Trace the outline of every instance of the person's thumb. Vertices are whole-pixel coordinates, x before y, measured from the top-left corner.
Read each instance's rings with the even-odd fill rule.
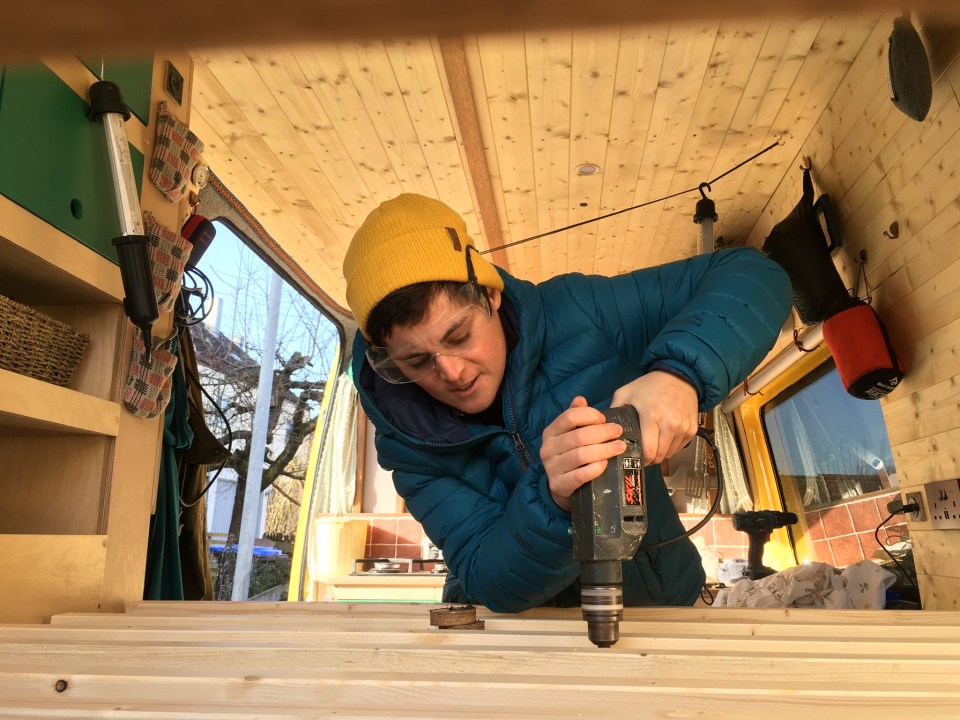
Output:
[[[570,406],[571,408],[578,407],[586,407],[587,403],[586,399],[582,396],[577,396],[573,398]]]

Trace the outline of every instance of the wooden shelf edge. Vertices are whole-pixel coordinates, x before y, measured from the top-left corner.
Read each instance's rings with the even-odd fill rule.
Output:
[[[20,206],[5,196],[0,195],[0,215],[4,220],[1,236],[9,242],[88,287],[92,302],[123,302],[124,294],[121,279],[116,265]]]
[[[0,427],[51,432],[89,434],[114,437],[118,435],[121,409],[119,404],[4,370],[0,369]]]

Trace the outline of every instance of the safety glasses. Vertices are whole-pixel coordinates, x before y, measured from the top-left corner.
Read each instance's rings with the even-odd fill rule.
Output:
[[[385,380],[393,384],[416,382],[435,370],[437,356],[460,356],[474,348],[490,321],[492,314],[486,294],[474,280],[462,286],[452,300],[453,310],[426,327],[411,341],[393,348],[369,346],[366,352],[366,358],[373,370]]]

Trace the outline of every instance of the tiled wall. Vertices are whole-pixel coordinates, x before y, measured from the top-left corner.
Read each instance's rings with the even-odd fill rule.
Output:
[[[880,522],[890,514],[885,507],[889,501],[899,498],[898,491],[887,494],[858,499],[822,510],[806,512],[806,520],[815,551],[817,560],[838,567],[844,567],[869,557],[879,548],[874,533]],[[889,544],[910,536],[902,515],[898,515],[878,533],[883,544]]]
[[[420,558],[422,554],[422,546],[424,535],[422,528],[418,522],[409,516],[386,516],[370,516],[366,544],[366,557],[397,558]]]
[[[878,546],[873,531],[887,515],[886,503],[899,497],[899,493],[893,493],[856,500],[826,509],[806,513],[806,521],[816,555],[816,560],[837,567],[843,567],[873,555]],[[422,556],[424,535],[419,523],[407,515],[373,515],[364,517],[369,521],[365,550],[367,557],[398,558],[418,558]],[[714,518],[693,536],[702,538],[707,548],[718,554],[721,560],[747,557],[748,539],[747,534],[734,529],[731,516]],[[880,540],[888,544],[909,535],[903,516],[897,516],[895,524],[889,524],[880,531]],[[695,516],[681,516],[684,526],[689,529],[701,520]]]
[[[711,550],[719,555],[720,561],[736,558],[747,558],[749,538],[746,534],[734,528],[732,518],[728,516],[714,516],[703,528],[692,535],[690,539],[702,538],[707,549]],[[682,515],[681,520],[686,529],[690,529],[701,521],[702,517]]]

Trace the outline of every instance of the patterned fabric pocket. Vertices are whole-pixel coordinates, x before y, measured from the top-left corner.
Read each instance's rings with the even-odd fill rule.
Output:
[[[178,120],[168,111],[166,101],[160,101],[158,110],[155,147],[150,165],[149,176],[154,185],[172,202],[178,202],[186,195],[187,181],[204,148],[204,143],[183,123]]]
[[[149,366],[145,361],[145,346],[141,334],[136,332],[132,347],[129,371],[123,394],[123,406],[134,415],[143,418],[154,418],[165,410],[170,398],[172,385],[172,375],[178,361],[175,344],[177,339],[175,334],[160,343],[152,350]]]
[[[191,245],[187,240],[157,221],[154,215],[147,210],[143,214],[146,235],[150,242],[150,256],[154,285],[158,307],[162,310],[171,310],[178,296],[186,262],[190,255]]]

